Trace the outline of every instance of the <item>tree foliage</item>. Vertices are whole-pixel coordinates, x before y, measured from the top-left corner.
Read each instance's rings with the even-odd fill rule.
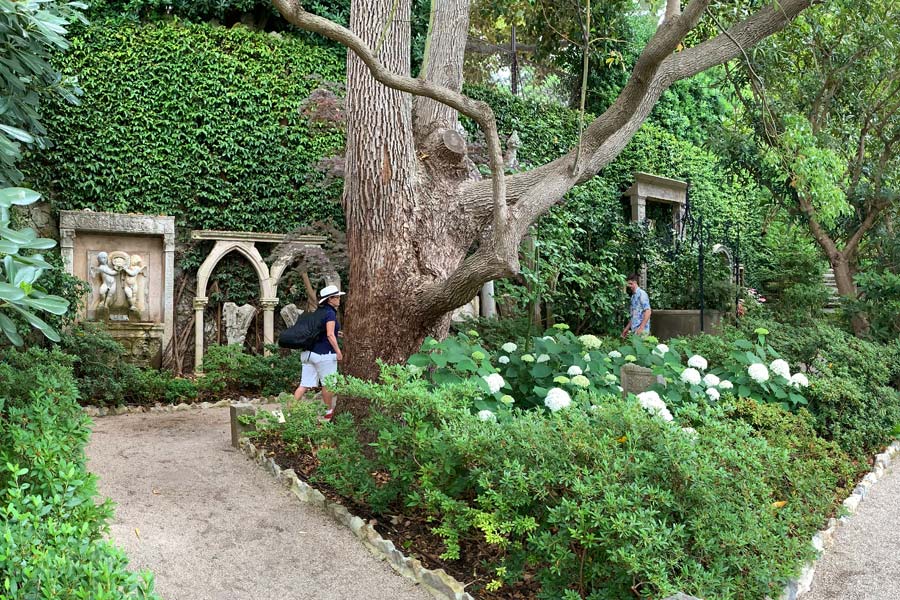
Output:
[[[83,21],[81,10],[87,7],[79,2],[28,0],[24,1],[0,0],[0,78],[3,82],[3,92],[0,97],[0,187],[18,184],[23,177],[14,164],[20,159],[23,145],[45,149],[49,144],[47,130],[40,118],[41,102],[51,95],[57,95],[66,101],[76,104],[78,91],[75,77],[63,77],[51,64],[51,57],[55,52],[70,47],[66,37],[69,25],[74,21]]]

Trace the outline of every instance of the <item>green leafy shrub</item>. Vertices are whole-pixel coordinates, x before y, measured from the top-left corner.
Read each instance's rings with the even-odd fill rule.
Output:
[[[632,399],[586,392],[581,402],[554,413],[514,410],[501,419],[483,420],[471,414],[471,403],[482,391],[474,384],[433,389],[402,367],[385,367],[379,385],[341,377],[334,387],[339,394],[372,400],[372,412],[362,427],[377,434],[372,453],[363,458],[361,448],[337,438],[354,435],[349,423],[337,434],[315,422],[316,412],[309,404],[287,412],[287,423],[278,426],[294,447],[317,452],[328,481],[345,493],[399,513],[405,505],[424,512],[446,544],[444,557],[453,561],[470,542],[491,547],[493,580],[485,586],[493,590],[530,572],[541,584],[541,597],[592,598],[660,598],[679,590],[700,596],[728,599],[770,596],[814,553],[807,541],[835,504],[835,490],[845,484],[849,466],[838,448],[816,439],[804,417],[791,417],[773,407],[762,412],[743,407],[730,419],[724,411],[697,405],[689,413],[692,432],[650,415]],[[810,451],[791,437],[796,433],[816,446]]]
[[[10,228],[11,220],[10,209],[14,206],[28,206],[37,201],[41,195],[26,188],[0,188],[0,310],[0,330],[13,345],[22,345],[23,341],[16,323],[10,315],[38,330],[50,340],[59,341],[59,333],[34,312],[41,311],[56,315],[66,314],[70,303],[63,298],[49,294],[38,282],[45,269],[53,269],[52,265],[45,261],[42,255],[28,252],[53,248],[56,244],[55,240],[38,237],[34,229],[26,228],[15,230]],[[0,141],[5,141],[4,133],[0,131]]]
[[[293,390],[299,382],[302,366],[300,352],[283,353],[275,347],[268,347],[271,353],[267,356],[254,355],[244,352],[242,347],[235,345],[211,345],[204,356],[204,376],[196,381],[201,393],[208,395],[243,393],[258,393],[264,395],[276,395],[282,392]]]
[[[126,353],[124,347],[112,338],[101,324],[85,322],[72,328],[61,337],[60,350],[73,357],[75,375],[82,401],[103,406],[111,406],[123,404],[136,387],[141,370],[125,361]]]
[[[11,350],[6,356],[12,364],[21,365],[21,375],[11,396],[5,388],[0,395],[0,520],[0,573],[4,574],[0,596],[14,598],[65,598],[156,599],[150,574],[138,575],[128,572],[126,556],[104,539],[112,513],[110,501],[96,503],[96,477],[86,471],[84,449],[89,436],[88,421],[76,402],[77,391],[68,359],[57,352],[30,350],[17,358]]]

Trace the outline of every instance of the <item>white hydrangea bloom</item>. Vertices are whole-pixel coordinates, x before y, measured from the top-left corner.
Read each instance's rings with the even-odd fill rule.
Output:
[[[684,370],[681,375],[681,379],[682,381],[691,385],[699,385],[702,379],[701,375],[697,369],[689,367]]]
[[[614,373],[606,373],[604,377],[605,381],[611,384],[613,384],[618,383],[618,379]]]
[[[588,335],[583,335],[578,338],[583,347],[588,350],[595,350],[600,348],[602,344],[601,340],[594,335],[586,334]]]
[[[548,392],[544,402],[547,407],[554,413],[571,405],[571,397],[566,391],[560,388],[551,388]]]
[[[555,338],[551,336],[543,336],[541,339],[545,341],[555,341]]]
[[[659,356],[662,356],[669,352],[669,347],[665,344],[660,343],[654,348],[653,353]]]
[[[515,401],[514,397],[508,395],[504,395],[500,398],[500,402],[508,406],[514,405]]]
[[[758,383],[763,383],[769,380],[769,372],[766,366],[760,363],[754,363],[748,367],[748,374],[752,379]]]
[[[573,365],[568,368],[567,373],[569,376],[573,376],[580,375],[584,372],[582,370],[579,366],[575,365]]]
[[[703,383],[708,387],[717,387],[721,382],[720,378],[715,375],[710,373],[705,375],[703,379]]]
[[[689,367],[692,367],[701,371],[705,371],[709,365],[707,361],[704,357],[695,354],[688,359],[687,363]]]
[[[590,386],[590,380],[583,375],[575,375],[571,380],[571,384],[581,387],[586,388]]]
[[[666,408],[656,414],[665,421],[670,422],[674,420],[674,418],[670,411]]]
[[[698,433],[694,428],[690,427],[684,427],[683,426],[682,431],[691,438],[696,440],[699,434]]]
[[[785,360],[781,359],[777,359],[772,361],[769,367],[772,372],[785,378],[789,380],[791,379],[790,369],[789,365]]]
[[[529,354],[525,354],[520,357],[522,361],[527,363],[534,362],[535,359],[534,359],[533,355]]]
[[[706,391],[707,396],[714,401],[718,401],[720,398],[720,392],[714,387],[709,387]]]
[[[608,358],[615,358],[613,359],[621,358],[622,354],[618,351],[614,350],[608,353]]]
[[[539,363],[547,362],[550,360],[550,356],[546,354],[541,354],[537,357],[536,362]]]
[[[642,407],[652,414],[658,416],[666,421],[672,421],[673,417],[664,402],[655,391],[647,391],[638,395],[638,400]]]
[[[492,411],[488,410],[482,410],[478,412],[478,418],[483,421],[496,421],[496,415]]]
[[[809,387],[809,381],[807,377],[802,373],[795,373],[790,379],[790,384],[796,388],[805,387]]]
[[[512,342],[507,342],[502,345],[501,348],[503,351],[509,354],[515,352],[518,348],[516,344]]]
[[[507,364],[511,361],[509,357],[504,355],[505,356],[500,356],[497,361],[501,364]]]
[[[591,360],[590,354],[586,353],[582,357],[585,362],[590,362]]]
[[[566,384],[570,382],[569,378],[565,376],[556,376],[553,380],[554,383],[561,384]]]
[[[506,384],[502,376],[498,373],[493,373],[483,377],[487,384],[492,394],[499,392],[501,388]]]
[[[724,390],[733,389],[733,386],[734,387],[732,382],[728,380],[722,380],[718,385],[719,388]]]

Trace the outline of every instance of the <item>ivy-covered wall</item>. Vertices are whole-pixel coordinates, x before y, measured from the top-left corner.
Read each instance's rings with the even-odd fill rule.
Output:
[[[27,183],[44,194],[57,208],[175,215],[181,227],[285,232],[320,219],[340,220],[340,182],[323,186],[323,174],[314,167],[322,158],[334,155],[343,146],[342,134],[315,129],[300,112],[300,105],[321,80],[343,80],[344,61],[340,54],[289,37],[256,32],[240,26],[231,28],[173,20],[146,24],[109,20],[97,22],[73,37],[71,51],[59,59],[62,72],[77,76],[84,91],[79,107],[58,102],[46,107],[45,120],[56,146],[35,156],[26,171]]]

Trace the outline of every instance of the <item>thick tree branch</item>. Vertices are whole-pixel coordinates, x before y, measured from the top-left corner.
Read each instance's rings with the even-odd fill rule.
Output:
[[[317,33],[344,45],[356,54],[368,68],[375,80],[390,88],[418,96],[424,96],[451,107],[476,121],[484,133],[487,143],[492,174],[493,226],[501,233],[506,230],[509,217],[506,195],[506,183],[504,175],[503,156],[493,110],[487,103],[474,100],[456,91],[429,81],[396,74],[385,68],[366,43],[350,30],[331,21],[305,11],[298,0],[274,0],[275,6],[288,21],[299,28]],[[512,260],[509,246],[497,248],[498,253]]]

